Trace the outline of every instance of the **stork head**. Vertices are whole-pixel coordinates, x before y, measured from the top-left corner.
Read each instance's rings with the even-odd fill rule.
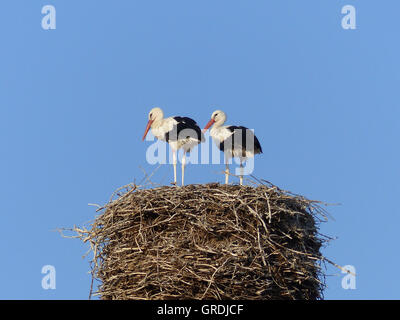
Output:
[[[148,115],[148,119],[154,121],[161,120],[164,116],[162,109],[158,107],[154,107],[156,108],[151,109]]]
[[[203,132],[206,132],[208,128],[212,126],[214,124],[217,126],[221,126],[226,120],[227,119],[226,115],[223,111],[219,110],[217,110],[212,113],[210,121],[207,123],[203,130]]]
[[[148,115],[148,122],[142,139],[143,142],[149,130],[152,126],[155,121],[159,121],[163,119],[163,112],[161,108],[156,107],[152,109],[151,109]]]

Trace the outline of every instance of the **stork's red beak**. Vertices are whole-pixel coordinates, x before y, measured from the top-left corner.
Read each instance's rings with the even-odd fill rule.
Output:
[[[149,120],[146,127],[142,140],[143,141],[144,141],[147,134],[151,126],[154,121],[155,120]]]
[[[203,133],[205,133],[209,127],[211,127],[215,122],[214,118],[213,120],[212,118],[206,125],[203,130]]]

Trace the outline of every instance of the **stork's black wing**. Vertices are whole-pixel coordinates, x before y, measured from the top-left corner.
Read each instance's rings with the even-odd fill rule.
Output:
[[[262,153],[262,148],[258,138],[254,135],[253,131],[245,127],[241,126],[230,126],[226,128],[231,131],[232,135],[225,140],[220,143],[220,150],[225,152],[225,148],[233,150],[235,149],[242,150],[244,156],[246,151],[250,151],[255,154]]]
[[[181,139],[186,139],[191,138],[199,141],[200,142],[204,142],[205,140],[204,136],[200,128],[194,120],[188,117],[182,117],[178,116],[173,118],[177,122],[174,126],[172,130],[166,133],[165,138],[166,141],[175,141]]]

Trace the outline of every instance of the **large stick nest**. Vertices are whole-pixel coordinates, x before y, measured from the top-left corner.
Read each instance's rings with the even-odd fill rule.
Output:
[[[270,184],[263,184],[256,187],[213,184],[179,187],[166,186],[143,190],[135,185],[126,186],[106,206],[99,209],[101,213],[88,228],[74,229],[82,240],[90,242],[94,255],[92,263],[92,276],[101,282],[96,293],[105,299],[321,299],[325,280],[321,264],[323,260],[320,249],[325,240],[318,230],[319,224],[325,216],[319,202],[309,200],[282,190]]]

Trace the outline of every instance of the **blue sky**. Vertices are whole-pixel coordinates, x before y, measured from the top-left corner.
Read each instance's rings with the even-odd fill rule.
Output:
[[[147,164],[145,154],[150,143],[141,141],[149,110],[156,105],[163,108],[166,116],[179,115],[191,116],[203,127],[215,109],[222,109],[228,114],[228,123],[253,128],[263,147],[264,154],[256,158],[254,174],[283,188],[313,199],[341,204],[327,208],[334,219],[320,226],[323,233],[336,238],[322,253],[340,265],[354,265],[357,273],[355,291],[341,288],[343,275],[329,264],[325,299],[398,299],[399,280],[395,271],[400,262],[396,236],[400,222],[397,202],[399,194],[399,112],[400,48],[398,40],[400,2],[393,0],[384,2],[351,0],[343,1],[277,1],[175,1],[87,0],[51,1],[5,0],[0,5],[0,28],[2,42],[0,80],[0,195],[2,210],[1,253],[2,251],[0,299],[87,299],[90,285],[88,259],[82,258],[88,248],[79,241],[62,238],[54,229],[87,223],[95,217],[95,210],[88,203],[104,204],[116,188],[144,177],[141,167],[149,173],[156,167]],[[223,182],[222,165],[188,165],[185,177],[187,183]],[[349,4],[356,8],[357,30],[343,30],[341,8]],[[43,30],[41,8],[48,4],[56,6],[56,30]],[[53,265],[56,269],[56,290],[44,290],[41,285],[43,265]],[[158,170],[152,180],[166,185],[172,180],[172,167],[166,164]]]

